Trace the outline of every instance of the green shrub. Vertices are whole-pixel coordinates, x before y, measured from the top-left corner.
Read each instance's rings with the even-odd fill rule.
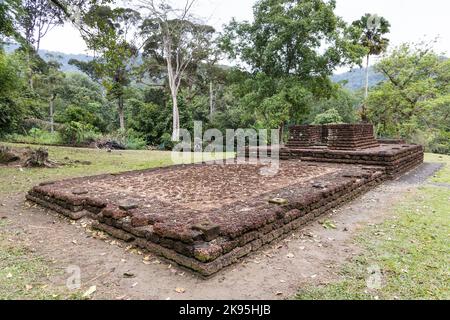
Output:
[[[91,125],[94,127],[101,129],[105,126],[97,115],[81,107],[71,105],[65,109],[63,113],[59,114],[56,118],[57,121],[61,123],[66,123],[77,122]]]
[[[344,121],[343,120],[339,113],[336,109],[332,108],[322,113],[317,115],[314,120],[313,124],[317,125],[324,124],[334,124],[341,123]]]
[[[102,145],[107,145],[108,143],[119,146],[122,148],[134,150],[142,150],[146,148],[147,144],[146,140],[144,139],[142,135],[131,129],[127,130],[128,131],[119,130],[113,133],[105,135],[99,138]]]
[[[159,146],[160,149],[163,150],[169,150],[173,149],[174,145],[174,142],[172,141],[172,137],[170,133],[164,133],[161,137],[161,143]]]
[[[100,135],[95,129],[92,125],[80,123],[80,122],[73,121],[64,126],[60,131],[61,139],[64,144],[73,145],[88,145],[93,142],[97,140],[100,136]]]
[[[147,144],[146,140],[143,136],[131,129],[127,131],[126,138],[126,142],[125,144],[127,149],[138,150],[142,150],[146,148]]]
[[[444,131],[440,131],[433,135],[432,135],[430,140],[428,143],[427,147],[427,151],[434,153],[442,154],[446,154],[450,155],[450,132]]]

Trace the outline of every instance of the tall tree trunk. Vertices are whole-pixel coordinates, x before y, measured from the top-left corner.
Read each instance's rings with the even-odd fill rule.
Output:
[[[366,58],[366,62],[365,79],[365,93],[364,98],[365,98],[362,105],[361,115],[361,119],[363,122],[367,122],[368,121],[366,111],[366,105],[368,96],[369,86],[369,61],[370,55],[368,54]]]
[[[178,107],[177,94],[174,92],[172,92],[173,115],[173,126],[172,137],[172,141],[179,141],[180,139],[180,130],[179,111]]]
[[[55,97],[53,94],[49,101],[49,108],[50,124],[50,128],[52,135],[54,132],[54,101]]]
[[[26,59],[28,71],[28,84],[30,89],[33,90],[34,88],[33,77],[33,73],[31,63],[31,56],[30,49],[28,49],[26,55]]]
[[[125,126],[124,109],[124,105],[123,96],[120,96],[118,99],[118,111],[119,117],[120,129],[124,131],[125,131]]]
[[[215,110],[214,109],[214,98],[213,83],[214,82],[210,81],[210,115],[211,119]]]
[[[279,142],[280,146],[283,146],[284,144],[283,135],[284,137],[284,123],[283,121],[280,125],[279,132]]]
[[[369,97],[368,96],[369,80],[369,61],[370,55],[368,54],[366,58],[365,82],[365,98]]]

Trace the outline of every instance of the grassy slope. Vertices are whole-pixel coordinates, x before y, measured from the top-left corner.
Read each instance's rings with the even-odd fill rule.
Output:
[[[450,299],[450,275],[449,271],[450,251],[449,240],[450,228],[450,157],[426,154],[426,162],[443,162],[446,166],[430,181],[448,184],[449,188],[429,185],[422,186],[417,190],[412,190],[402,202],[397,205],[391,218],[380,224],[366,227],[355,240],[365,249],[363,253],[344,266],[340,273],[341,277],[338,281],[325,286],[304,288],[298,293],[297,299]],[[381,270],[381,287],[374,289],[368,289],[367,282],[374,278],[372,271],[377,269]]]

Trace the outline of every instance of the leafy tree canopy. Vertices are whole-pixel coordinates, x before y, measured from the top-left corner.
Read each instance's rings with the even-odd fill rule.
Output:
[[[359,62],[364,52],[363,48],[352,40],[350,30],[346,23],[334,13],[335,1],[313,0],[298,1],[290,0],[259,0],[254,7],[254,22],[245,22],[241,23],[234,20],[226,27],[222,40],[222,48],[228,52],[232,58],[238,58],[250,67],[253,72],[263,72],[271,76],[294,75],[302,79],[329,76],[337,66]]]
[[[388,56],[383,59],[376,67],[388,80],[377,87],[370,93],[368,101],[369,117],[378,126],[380,135],[402,137],[410,139],[428,132],[438,136],[445,132],[449,132],[450,128],[450,60],[442,57],[432,51],[429,44],[404,44],[397,48]],[[427,144],[426,140],[421,143]]]

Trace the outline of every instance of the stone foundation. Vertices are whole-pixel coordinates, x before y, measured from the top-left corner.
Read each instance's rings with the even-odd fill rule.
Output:
[[[181,204],[175,205],[167,198],[154,194],[154,198],[144,193],[140,199],[134,190],[122,189],[131,185],[145,187],[145,183],[156,184],[155,188],[166,188],[156,181],[158,176],[166,177],[177,176],[194,177],[198,180],[208,179],[211,165],[196,165],[131,172],[117,175],[105,175],[59,181],[34,187],[27,195],[27,199],[58,212],[72,219],[87,217],[95,220],[93,226],[119,239],[136,245],[199,273],[204,276],[209,276],[234,263],[244,256],[284,236],[330,210],[354,198],[380,183],[386,178],[385,169],[377,166],[355,166],[299,162],[295,161],[281,161],[281,169],[277,177],[264,179],[257,176],[260,185],[245,184],[246,176],[254,177],[252,165],[220,165],[221,180],[241,178],[236,184],[229,184],[229,194],[221,185],[216,188],[223,191],[212,205],[206,205],[211,196],[201,190],[191,190],[194,201],[187,194]],[[181,192],[188,192],[189,182],[184,190],[184,185],[178,185]],[[232,196],[230,201],[220,201],[221,197]],[[254,194],[252,190],[261,190],[260,194]],[[111,194],[105,194],[107,185]],[[201,180],[198,186],[206,184]],[[201,199],[197,194],[205,194]]]
[[[119,239],[133,244],[179,264],[204,276],[209,276],[234,263],[246,255],[272,242],[282,238],[314,219],[367,191],[385,180],[394,178],[412,169],[423,162],[423,148],[417,145],[397,144],[380,144],[374,139],[372,125],[330,125],[326,126],[296,126],[291,129],[291,138],[288,146],[280,149],[280,167],[274,176],[260,175],[265,163],[245,164],[237,162],[230,164],[207,164],[185,165],[115,174],[110,174],[44,183],[29,191],[27,199],[73,219],[88,217],[94,220],[93,227]],[[245,156],[254,155],[256,159],[264,154],[272,155],[269,146],[266,150],[245,148]]]

